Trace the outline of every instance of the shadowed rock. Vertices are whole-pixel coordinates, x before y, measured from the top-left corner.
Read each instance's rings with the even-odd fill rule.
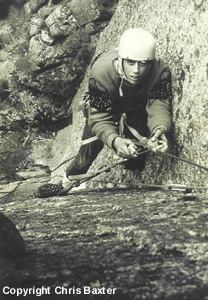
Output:
[[[2,257],[15,258],[23,254],[25,250],[25,244],[23,239],[19,232],[12,221],[7,217],[4,214],[0,213],[0,257]]]
[[[38,9],[45,5],[48,1],[49,0],[30,0],[29,4],[30,6],[30,8],[33,13],[38,11]]]
[[[97,1],[95,0],[85,1],[87,0],[80,0],[79,2],[75,0],[72,0],[70,3],[70,8],[72,12],[73,15],[77,21],[79,25],[82,25],[87,24],[99,18],[102,9],[101,6],[99,6]]]

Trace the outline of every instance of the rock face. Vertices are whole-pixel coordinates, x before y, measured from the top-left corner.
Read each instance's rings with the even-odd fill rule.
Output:
[[[80,7],[80,1],[54,1],[30,1],[25,4],[24,9],[16,11],[11,7],[8,21],[3,23],[0,32],[0,88],[1,94],[0,111],[3,111],[1,124],[1,128],[6,131],[19,127],[28,134],[28,128],[41,126],[45,129],[51,129],[51,123],[56,127],[56,131],[69,123],[69,109],[73,111],[73,124],[59,132],[53,144],[49,161],[45,161],[52,169],[64,160],[74,156],[80,144],[82,130],[85,120],[81,112],[78,112],[79,103],[87,89],[88,71],[80,88],[79,87],[94,51],[98,38],[97,32],[107,25],[103,12],[118,1],[107,1],[82,1]],[[118,42],[120,34],[129,27],[142,27],[153,33],[157,41],[157,54],[169,64],[172,70],[173,92],[173,152],[187,159],[206,166],[208,161],[206,151],[208,142],[207,81],[207,48],[206,44],[208,28],[207,20],[208,12],[208,5],[206,1],[164,1],[137,1],[121,0],[110,23],[101,34],[95,54],[98,54],[115,46]],[[138,180],[154,183],[179,183],[206,184],[207,174],[199,169],[177,161],[151,154],[148,158],[146,168],[141,177],[138,173],[125,172],[122,168],[103,177],[108,180],[127,181],[138,183]],[[93,166],[92,169],[110,161],[112,155],[108,150],[104,149]],[[53,176],[63,174],[66,164],[55,172]],[[88,11],[87,16],[82,14],[84,10]],[[78,91],[71,106],[72,100],[77,90]]]
[[[25,255],[15,263],[8,264],[7,260],[0,260],[0,287],[8,286],[17,287],[41,287],[44,279],[44,286],[51,287],[51,295],[42,297],[32,296],[32,299],[66,300],[70,299],[95,300],[99,299],[128,300],[174,300],[207,300],[208,267],[207,262],[208,245],[207,240],[208,213],[207,204],[207,195],[198,193],[186,195],[175,191],[121,190],[109,191],[105,190],[71,194],[63,197],[53,197],[44,200],[31,197],[32,192],[40,183],[40,179],[35,178],[23,182],[10,199],[1,205],[6,215],[14,219],[28,247]],[[99,287],[117,287],[115,295],[97,297],[93,294],[74,297],[68,294],[60,296],[54,293],[54,286],[70,288],[74,285],[80,288],[84,286]],[[30,299],[31,297],[6,297],[2,299]]]
[[[133,27],[142,27],[152,32],[157,41],[157,55],[164,59],[170,66],[172,71],[173,93],[174,97],[173,104],[173,115],[174,129],[172,150],[178,155],[195,162],[208,167],[208,159],[206,150],[208,145],[208,120],[207,107],[208,101],[207,96],[208,92],[208,88],[206,83],[208,78],[207,67],[208,56],[206,43],[207,39],[208,25],[207,21],[208,13],[208,3],[204,1],[192,1],[191,6],[188,0],[181,2],[168,0],[162,1],[131,1],[124,0],[120,1],[116,12],[109,25],[102,33],[96,50],[96,54],[109,49],[118,43],[119,36],[126,28]],[[138,181],[149,183],[181,183],[199,185],[207,184],[207,172],[173,159],[164,159],[160,156],[151,154],[147,160],[146,167],[141,177],[139,174],[125,171],[123,169],[115,170],[101,179],[118,181],[123,180],[138,185]],[[76,154],[80,142],[84,120],[82,113],[78,112],[76,113],[79,102],[87,87],[88,73],[87,73],[80,89],[74,99],[72,105],[74,112],[74,124],[66,128],[59,132],[54,142],[51,153],[54,158],[48,162],[52,169],[64,160]],[[99,167],[104,164],[108,164],[112,155],[106,148],[99,156],[92,167],[92,169]],[[54,177],[64,173],[64,166],[54,171]]]
[[[70,34],[70,32],[77,29],[77,22],[73,15],[71,13],[69,6],[64,5],[62,6],[57,6],[57,8],[46,18],[45,22],[49,30],[51,37],[63,36],[61,35],[66,36]]]

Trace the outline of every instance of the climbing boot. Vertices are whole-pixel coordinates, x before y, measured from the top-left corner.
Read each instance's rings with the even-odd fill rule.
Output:
[[[47,183],[49,184],[45,184],[37,188],[37,189],[34,194],[35,194],[35,197],[40,198],[46,198],[54,196],[58,194],[58,192],[60,192],[63,188],[62,184],[53,184]]]
[[[35,197],[40,198],[46,198],[54,196],[63,195],[67,194],[68,192],[74,188],[78,188],[81,185],[82,181],[87,179],[91,177],[93,175],[89,174],[81,174],[79,175],[71,175],[67,178],[68,177],[64,176],[63,179],[62,183],[58,184],[53,184],[51,183],[45,184],[37,188],[37,189],[34,193]]]

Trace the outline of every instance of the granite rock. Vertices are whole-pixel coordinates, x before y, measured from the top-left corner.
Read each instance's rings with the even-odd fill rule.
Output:
[[[53,57],[54,51],[53,47],[50,46],[43,42],[41,38],[41,37],[40,33],[39,35],[33,36],[30,41],[29,50],[29,54],[32,60],[36,62],[37,66],[38,65],[42,64],[49,60]]]
[[[207,167],[208,158],[206,149],[208,140],[207,133],[208,126],[207,117],[207,96],[208,91],[206,82],[207,80],[207,44],[206,46],[208,27],[207,19],[208,9],[208,5],[206,1],[194,1],[191,6],[188,0],[183,2],[173,1],[135,1],[121,0],[110,23],[102,33],[96,51],[95,56],[116,46],[123,31],[130,27],[142,27],[150,32],[154,35],[157,42],[157,56],[160,57],[170,66],[172,74],[173,108],[173,115],[172,152],[184,158]],[[146,163],[146,167],[142,173],[136,172],[130,172],[122,169],[114,170],[114,174],[111,177],[106,175],[109,181],[122,179],[124,181],[137,184],[139,182],[159,184],[180,183],[188,185],[207,185],[207,173],[197,168],[181,162],[176,159],[164,158],[158,155],[149,154]],[[72,103],[74,110],[74,124],[58,134],[51,149],[55,155],[55,159],[48,163],[54,166],[54,162],[58,165],[61,161],[73,156],[80,144],[80,140],[77,139],[78,134],[81,137],[84,124],[83,115],[76,110],[81,97],[87,89],[88,79],[88,73],[86,73],[85,79]],[[114,159],[108,148],[104,148],[97,158],[92,167],[92,171],[100,168],[103,164],[107,164]],[[60,150],[60,156],[58,148],[67,143],[64,132],[70,132],[69,140],[73,141],[76,138],[74,147],[69,143],[65,153]],[[65,166],[55,172],[53,176],[63,173]],[[156,15],[161,17],[155,19]]]
[[[38,17],[39,16],[34,16],[31,20],[29,26],[29,31],[30,37],[31,37],[38,34],[43,26],[44,22],[44,20],[43,19]]]
[[[79,25],[84,25],[89,23],[99,18],[101,14],[102,8],[102,6],[98,4],[97,0],[82,0],[78,1],[76,0],[72,0],[70,3],[70,8],[72,12],[73,15],[77,21]]]
[[[75,30],[77,25],[75,20],[71,13],[71,12],[68,6],[63,6],[59,5],[46,19],[45,22],[47,26],[52,37],[62,36],[65,35],[69,35],[71,31]]]

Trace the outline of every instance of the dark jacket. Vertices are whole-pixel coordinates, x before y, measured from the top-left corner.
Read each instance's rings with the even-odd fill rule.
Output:
[[[115,67],[115,62],[118,58],[118,51],[115,49],[103,54],[93,63],[90,74],[89,87],[89,107],[88,123],[93,134],[97,136],[102,142],[112,149],[112,142],[118,135],[118,128],[116,124],[122,113],[126,113],[128,124],[132,126],[142,134],[146,136],[146,127],[151,134],[157,127],[162,127],[166,133],[171,129],[171,100],[172,96],[171,89],[171,75],[168,66],[161,60],[154,60],[148,72],[142,81],[138,85],[133,86],[127,81],[121,79],[118,72]],[[122,88],[123,96],[120,95],[119,88]]]

